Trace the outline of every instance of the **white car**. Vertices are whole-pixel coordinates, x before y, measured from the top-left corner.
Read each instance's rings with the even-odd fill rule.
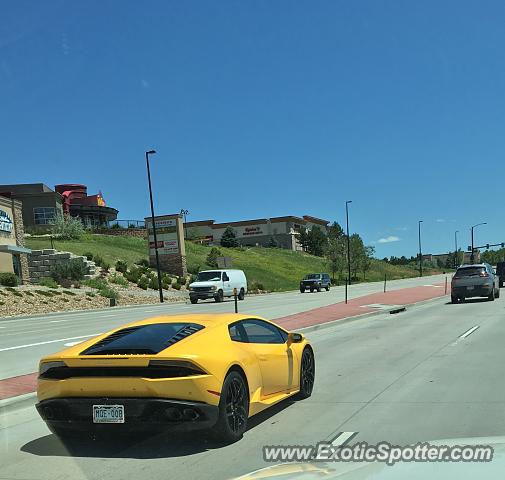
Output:
[[[234,289],[237,288],[237,295],[239,300],[243,300],[247,290],[247,282],[245,274],[242,270],[230,269],[222,270],[207,270],[198,273],[196,281],[189,285],[189,294],[191,303],[196,304],[199,299],[208,299],[213,298],[217,302],[222,302],[225,297],[232,297],[234,294]]]

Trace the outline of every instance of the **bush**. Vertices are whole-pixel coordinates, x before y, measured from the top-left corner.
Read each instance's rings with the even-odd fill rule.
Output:
[[[126,262],[122,260],[118,260],[115,265],[115,268],[117,272],[126,273],[127,269],[128,271],[128,266]]]
[[[179,290],[181,289],[181,285],[178,283],[174,283],[172,286],[174,289]]]
[[[19,285],[19,280],[17,276],[13,273],[9,272],[3,272],[5,273],[0,273],[0,285],[10,287],[15,287]]]
[[[111,299],[116,299],[118,298],[118,294],[115,290],[108,286],[105,287],[100,289],[99,292],[100,296]]]
[[[81,260],[77,259],[71,259],[70,261],[65,263],[57,264],[51,269],[51,276],[55,281],[59,283],[63,280],[82,280],[87,273],[87,267],[83,264]]]
[[[140,277],[137,283],[137,286],[145,290],[147,290],[147,289],[149,286],[150,281],[149,278],[143,275],[143,276]]]
[[[162,288],[165,289],[169,289],[172,285],[172,278],[166,275],[162,276]]]
[[[98,289],[106,288],[107,284],[105,280],[101,278],[91,278],[93,279],[88,279],[83,281],[82,283],[87,286],[93,288],[100,290]]]
[[[95,255],[93,260],[96,266],[102,266],[104,262],[103,258],[99,255]]]
[[[84,232],[84,228],[82,223],[80,219],[69,215],[57,215],[54,226],[50,232],[56,235],[61,239],[66,240],[78,239],[82,236]]]
[[[177,279],[177,283],[182,286],[186,285],[186,278],[184,277],[178,277]]]
[[[128,282],[123,276],[116,274],[113,275],[109,277],[109,282],[115,284],[125,287],[129,286],[128,285]]]
[[[86,260],[92,261],[93,259],[93,253],[89,252],[87,252],[82,255],[88,259]]]
[[[101,266],[101,271],[105,273],[109,272],[111,266],[109,262],[104,261]]]
[[[159,283],[157,277],[151,277],[149,280],[149,288],[157,290],[159,289]]]
[[[253,280],[250,285],[250,286],[249,290],[253,292],[261,291],[265,291],[264,286],[262,283],[255,280]]]
[[[45,277],[47,278],[42,278],[39,283],[39,285],[44,286],[50,288],[54,288],[52,289],[58,288],[58,285],[56,281],[52,278],[49,278]]]
[[[149,267],[149,261],[147,259],[143,258],[144,259],[139,259],[136,263],[137,265],[145,267]]]
[[[212,248],[208,255],[207,254],[206,263],[211,267],[216,268],[218,267],[217,262],[217,258],[222,256],[221,251],[216,247],[212,247]]]

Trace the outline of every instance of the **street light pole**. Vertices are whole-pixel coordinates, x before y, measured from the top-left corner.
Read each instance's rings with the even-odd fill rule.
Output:
[[[423,268],[422,270],[423,264],[422,266],[423,260],[422,256],[421,237],[421,224],[424,221],[420,220],[418,222],[418,231],[419,251],[419,273],[421,278],[423,275]]]
[[[472,226],[471,229],[471,264],[475,263],[474,262],[474,228],[478,226],[485,225],[487,224],[487,222],[483,222]]]
[[[351,272],[350,253],[350,243],[349,228],[349,224],[348,205],[353,202],[351,201],[346,201],[346,216],[347,236],[347,251],[348,271],[348,284],[351,285]]]
[[[149,155],[157,153],[155,150],[151,150],[146,152],[146,159],[147,171],[149,190],[150,199],[151,215],[152,227],[153,231],[154,243],[156,262],[157,273],[158,279],[158,286],[160,299],[160,303],[164,302],[163,296],[160,267],[158,249],[155,219],[153,202],[151,180],[150,172]],[[148,244],[149,242],[149,233],[148,235]]]
[[[458,250],[457,235],[459,232],[460,231],[456,231],[454,232],[455,242],[455,251],[454,264],[454,268],[457,268],[458,264]]]

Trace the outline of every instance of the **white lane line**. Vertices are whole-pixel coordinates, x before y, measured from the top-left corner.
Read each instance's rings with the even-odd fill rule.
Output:
[[[459,336],[455,342],[451,343],[451,346],[455,346],[456,345],[462,340],[466,338],[477,330],[481,326],[477,325],[473,327],[472,327],[461,335]]]
[[[477,330],[479,327],[479,325],[476,325],[468,330],[463,334],[458,338],[460,338],[462,339],[467,337]]]
[[[53,320],[48,323],[58,323],[65,322],[68,320]]]
[[[64,344],[65,347],[71,347],[79,344],[84,342],[84,339],[83,341],[79,341],[69,342]]]
[[[341,432],[330,442],[333,446],[338,448],[343,446],[352,440],[359,432]]]
[[[101,315],[100,318],[111,317],[113,317],[118,315],[120,314],[108,314],[106,315]]]
[[[64,342],[68,340],[72,340],[84,338],[88,338],[96,336],[101,335],[101,333],[92,334],[66,338],[35,343],[15,346],[0,349],[0,352],[8,351],[26,348],[42,345],[54,343]]]

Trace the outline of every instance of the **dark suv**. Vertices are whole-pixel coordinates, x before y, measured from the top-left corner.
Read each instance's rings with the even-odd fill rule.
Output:
[[[497,262],[496,269],[496,274],[498,275],[499,279],[499,288],[503,288],[505,280],[505,262]]]
[[[307,288],[312,292],[316,289],[319,293],[323,287],[328,291],[330,290],[331,282],[329,274],[325,273],[313,273],[305,276],[303,280],[300,283],[300,292],[304,293]]]

